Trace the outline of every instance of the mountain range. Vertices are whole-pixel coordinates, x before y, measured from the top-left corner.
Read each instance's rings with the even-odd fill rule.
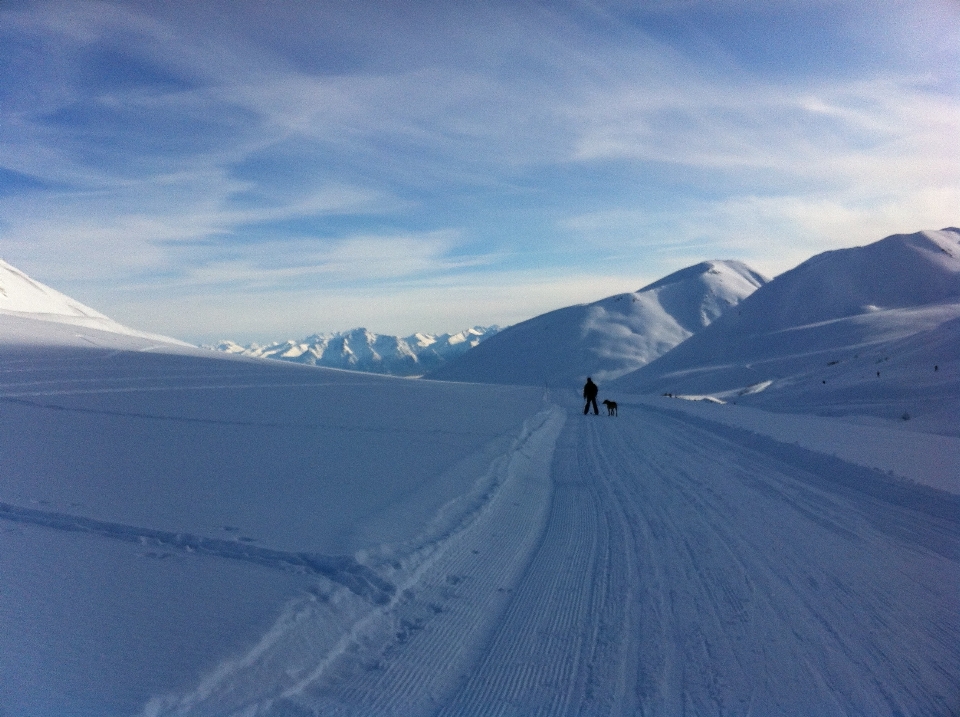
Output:
[[[960,434],[960,229],[950,228],[894,235],[868,245],[824,252],[770,281],[738,261],[709,261],[681,270],[634,292],[549,312],[505,329],[477,327],[452,335],[381,336],[362,329],[261,346],[220,342],[219,351],[251,357],[279,358],[292,362],[460,382],[529,385],[576,389],[589,374],[610,394],[662,394],[735,402],[769,410],[909,421],[917,429]],[[185,346],[174,339],[136,331],[36,281],[5,262],[0,262],[0,314],[5,315],[5,336],[29,337],[33,322],[17,322],[18,317],[50,321]]]
[[[706,261],[674,273],[635,292],[615,295],[596,302],[559,309],[506,328],[476,348],[428,375],[430,379],[549,386],[575,385],[589,375],[602,382],[622,376],[650,362],[700,331],[766,283],[767,279],[738,261]]]
[[[914,418],[919,422],[960,428],[960,263],[960,228],[894,235],[866,246],[820,253],[760,288],[737,307],[665,355],[613,383],[610,389],[627,393],[705,395],[769,409],[817,413],[823,415],[862,415],[891,419]]]
[[[599,381],[611,380],[643,366],[709,325],[714,320],[769,280],[741,262],[713,260],[687,267],[632,293],[614,295],[592,303],[565,307],[506,328],[477,326],[456,334],[419,333],[406,337],[376,334],[364,328],[329,334],[317,334],[298,341],[243,345],[224,340],[213,346],[218,350],[251,357],[279,359],[314,365],[403,376],[423,375],[429,379],[524,385],[570,385],[591,374]]]
[[[292,340],[261,345],[255,343],[244,346],[227,340],[219,342],[213,347],[217,350],[249,357],[277,359],[311,365],[401,376],[418,376],[441,367],[444,363],[461,355],[498,332],[499,327],[476,326],[455,334],[440,334],[418,333],[405,337],[377,334],[363,328],[356,328],[348,331],[313,335],[298,341]]]

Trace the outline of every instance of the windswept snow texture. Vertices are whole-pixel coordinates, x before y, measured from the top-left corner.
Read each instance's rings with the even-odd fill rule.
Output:
[[[765,283],[766,279],[738,261],[708,261],[677,272],[634,293],[613,296],[594,303],[563,308],[511,326],[443,368],[428,374],[431,379],[560,387],[581,384],[588,375],[602,383],[634,370],[658,357],[702,329]]]
[[[419,333],[406,337],[376,334],[364,328],[330,334],[317,334],[298,341],[277,342],[264,346],[256,344],[242,346],[230,341],[221,341],[214,348],[229,353],[252,357],[271,358],[312,365],[402,376],[418,376],[440,367],[497,333],[499,327],[482,327],[478,326],[455,334],[437,334]]]
[[[623,392],[706,395],[772,410],[851,416],[856,415],[904,422],[917,429],[960,435],[960,229],[948,229],[892,236],[867,246],[824,253],[781,275],[704,330],[654,362],[622,378],[610,389]]]
[[[6,262],[0,260],[0,315],[17,316],[84,327],[156,340],[167,343],[187,345],[171,338],[140,332],[122,325],[89,307],[31,278]]]

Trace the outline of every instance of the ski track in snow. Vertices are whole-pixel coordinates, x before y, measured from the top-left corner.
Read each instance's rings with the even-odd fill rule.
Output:
[[[438,715],[756,714],[949,714],[960,706],[960,577],[956,504],[951,522],[886,501],[884,497],[826,489],[821,478],[681,421],[646,412],[626,420],[574,416],[560,440],[554,465],[555,497],[542,546],[518,588],[515,599],[468,682]]]
[[[398,587],[388,604],[373,607],[343,593],[291,606],[272,632],[251,654],[223,666],[192,695],[152,702],[147,715],[470,715],[946,715],[960,712],[960,529],[957,497],[891,480],[880,473],[834,460],[823,464],[765,442],[643,407],[618,418],[584,416],[570,403],[566,422],[550,411],[490,467],[495,479],[480,510],[466,523],[380,573]]]
[[[430,535],[406,555],[381,565],[381,572],[397,589],[389,603],[375,606],[343,591],[317,591],[312,599],[291,603],[272,631],[248,654],[222,664],[192,694],[155,698],[145,707],[145,716],[165,715],[428,714],[437,709],[438,701],[466,677],[478,649],[509,601],[515,583],[540,538],[550,500],[549,465],[554,443],[563,421],[563,412],[553,407],[535,416],[507,450],[495,458],[476,485],[475,508],[449,529]],[[454,506],[453,514],[463,513],[463,506]]]
[[[355,594],[377,604],[387,603],[395,592],[394,586],[349,556],[331,556],[318,554],[277,551],[240,542],[216,539],[196,535],[157,530],[102,521],[74,515],[26,508],[0,502],[0,520],[41,526],[58,530],[91,534],[111,539],[218,558],[237,560],[286,571],[321,576],[345,587]]]

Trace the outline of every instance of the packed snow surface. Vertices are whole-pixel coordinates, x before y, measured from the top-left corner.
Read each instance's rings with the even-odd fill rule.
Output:
[[[755,715],[953,714],[960,705],[960,496],[910,481],[893,457],[866,465],[837,450],[843,431],[821,446],[813,432],[796,446],[786,416],[765,413],[765,433],[675,409],[685,402],[619,395],[620,417],[582,415],[578,391],[418,381],[233,357],[118,334],[0,315],[0,576],[0,713],[14,715],[244,715]],[[903,428],[900,445],[921,445],[930,434]]]
[[[490,383],[544,386],[562,386],[583,381],[588,375],[599,381],[611,380],[634,370],[660,356],[702,329],[768,281],[742,263],[734,261],[707,261],[674,273],[633,293],[616,295],[590,304],[571,306],[538,316],[503,330],[463,356],[428,374],[429,378]]]

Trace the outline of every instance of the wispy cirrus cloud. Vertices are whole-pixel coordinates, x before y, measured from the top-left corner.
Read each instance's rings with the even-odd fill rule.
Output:
[[[888,233],[954,223],[960,177],[955,140],[960,134],[960,90],[940,58],[960,55],[948,38],[960,37],[958,13],[943,15],[940,45],[921,45],[887,8],[866,22],[855,3],[825,1],[814,11],[789,0],[777,5],[790,24],[759,3],[589,3],[405,6],[378,4],[212,2],[196,4],[54,0],[0,7],[0,60],[16,70],[16,82],[0,80],[0,242],[6,259],[124,321],[132,287],[170,302],[170,291],[236,298],[253,291],[279,313],[294,292],[314,290],[341,305],[320,283],[361,301],[387,284],[420,312],[448,278],[465,286],[508,286],[515,280],[579,287],[574,300],[588,299],[571,275],[639,277],[633,286],[706,257],[742,258],[773,274],[815,251],[876,239]],[[809,46],[836,61],[825,70],[795,45],[773,55],[766,36],[795,42],[810,31]],[[858,21],[883,30],[889,61],[878,65],[870,40],[855,34]],[[459,310],[469,324],[470,303],[461,300]],[[835,26],[818,40],[827,16]]]
[[[177,286],[191,292],[212,290],[289,293],[307,289],[363,287],[375,282],[381,287],[387,284],[401,284],[410,280],[423,281],[488,264],[497,260],[496,256],[463,254],[459,249],[459,238],[455,232],[438,231],[418,234],[351,235],[333,240],[306,238],[275,240],[267,246],[255,243],[233,245],[228,253],[216,246],[200,245],[194,250],[207,256],[177,278],[164,277],[158,281],[165,287]],[[153,278],[144,282],[127,285],[126,290],[139,290],[158,282]]]

